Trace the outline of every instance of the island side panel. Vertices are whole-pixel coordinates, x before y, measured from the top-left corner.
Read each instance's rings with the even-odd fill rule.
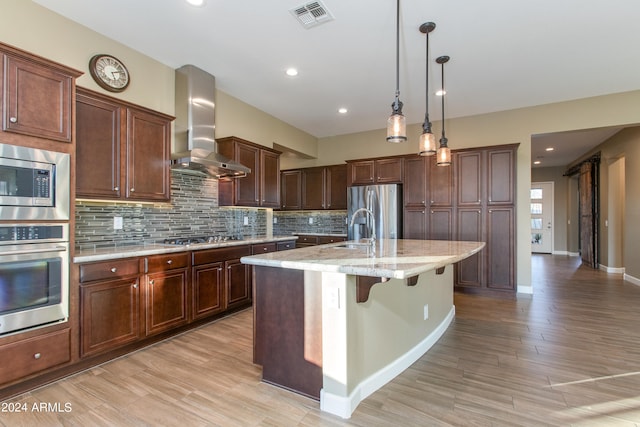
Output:
[[[263,366],[263,381],[282,387],[319,400],[323,382],[322,365],[322,344],[321,289],[317,286],[305,286],[305,272],[300,270],[292,270],[273,267],[253,266],[254,316],[254,362]]]

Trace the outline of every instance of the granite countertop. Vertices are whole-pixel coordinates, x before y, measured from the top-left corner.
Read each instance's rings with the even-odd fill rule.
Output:
[[[252,238],[246,238],[242,240],[232,240],[224,242],[206,243],[202,243],[190,245],[174,245],[158,243],[142,243],[139,245],[126,245],[88,249],[76,250],[73,260],[74,263],[82,263],[96,261],[162,254],[216,248],[220,248],[253,244],[295,240],[296,236],[288,235],[286,236],[268,236]]]
[[[328,236],[343,237],[347,237],[347,233],[324,233],[304,232],[296,232],[291,234],[297,236],[297,235],[318,236]]]
[[[374,249],[367,243],[353,241],[315,246],[286,251],[242,257],[241,262],[248,264],[310,271],[333,272],[364,276],[404,279],[460,261],[478,252],[485,246],[484,242],[394,239],[381,239],[376,241]]]

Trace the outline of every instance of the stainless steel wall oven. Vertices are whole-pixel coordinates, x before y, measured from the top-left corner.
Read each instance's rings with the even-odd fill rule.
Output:
[[[0,334],[5,334],[39,326],[67,320],[69,309],[69,224],[40,224],[32,225],[20,224],[0,224]]]

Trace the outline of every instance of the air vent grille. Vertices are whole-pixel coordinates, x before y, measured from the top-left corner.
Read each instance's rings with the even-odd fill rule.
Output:
[[[318,1],[308,3],[304,4],[290,10],[293,15],[301,24],[304,28],[310,28],[332,20],[334,19],[332,15],[325,5]]]

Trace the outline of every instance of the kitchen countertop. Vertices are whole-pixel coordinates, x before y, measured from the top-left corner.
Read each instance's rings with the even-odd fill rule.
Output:
[[[250,238],[246,238],[242,240],[232,240],[224,242],[207,243],[203,243],[188,245],[176,245],[157,243],[143,243],[139,245],[124,245],[91,249],[76,250],[73,262],[78,263],[143,256],[199,250],[215,248],[220,248],[274,242],[295,240],[298,237],[291,235],[285,236],[269,236]]]
[[[485,246],[484,242],[394,239],[380,239],[375,242],[374,251],[367,243],[352,241],[315,246],[286,251],[242,257],[241,262],[254,265],[292,269],[326,272],[334,272],[354,275],[403,279],[410,277],[454,263],[466,258],[481,250]]]
[[[343,237],[347,237],[347,233],[323,233],[303,232],[296,232],[291,234],[296,235],[317,236],[328,236]]]

